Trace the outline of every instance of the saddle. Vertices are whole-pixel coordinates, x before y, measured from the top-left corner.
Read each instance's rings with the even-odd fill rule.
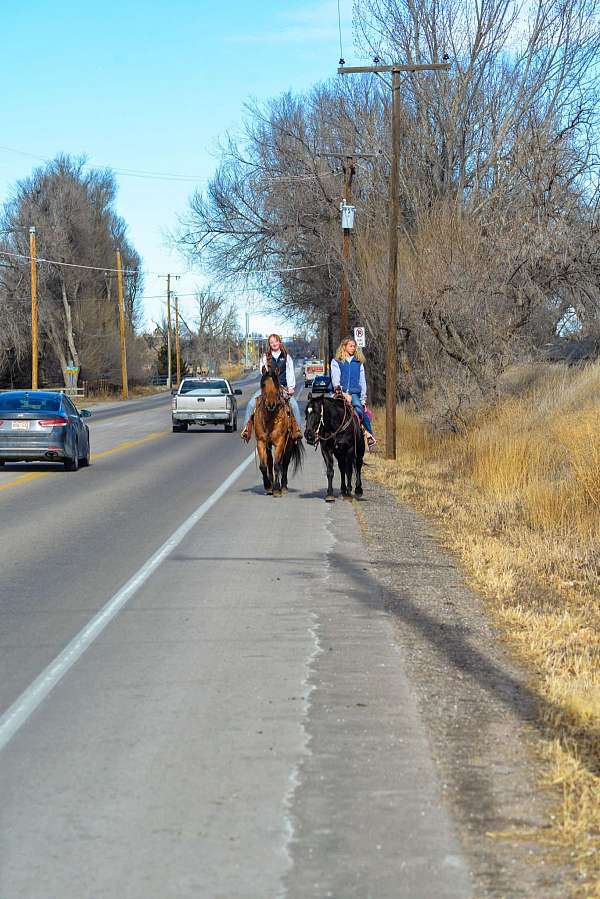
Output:
[[[333,398],[344,403],[346,407],[350,410],[353,416],[360,425],[363,426],[363,419],[354,405],[350,402],[344,397],[342,389],[339,386],[334,389]]]

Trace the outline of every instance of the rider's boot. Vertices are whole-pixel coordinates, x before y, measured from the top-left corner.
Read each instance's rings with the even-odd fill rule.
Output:
[[[252,434],[253,420],[253,416],[251,416],[248,422],[244,427],[240,435],[241,439],[245,442],[248,443],[250,439]]]
[[[302,431],[293,413],[290,415],[291,421],[291,436],[293,441],[297,442],[302,439],[303,435]]]
[[[363,423],[361,425],[365,442],[365,444],[369,452],[373,451],[377,444],[376,438],[366,428]]]

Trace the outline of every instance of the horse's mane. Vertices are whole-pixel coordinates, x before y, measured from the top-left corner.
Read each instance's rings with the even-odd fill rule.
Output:
[[[262,374],[260,383],[261,391],[266,381],[269,377],[273,382],[276,388],[280,387],[279,378],[277,372],[273,370],[267,370]]]

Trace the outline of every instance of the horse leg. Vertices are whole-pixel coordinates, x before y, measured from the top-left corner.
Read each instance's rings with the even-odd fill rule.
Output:
[[[352,449],[346,455],[344,460],[346,471],[346,484],[347,492],[345,498],[352,500],[352,476],[354,464],[354,454]]]
[[[274,447],[273,460],[273,469],[274,473],[273,482],[273,497],[281,497],[282,493],[282,463],[283,447],[280,445]]]
[[[325,462],[326,467],[327,481],[328,483],[326,496],[325,498],[326,502],[335,502],[333,487],[334,467],[333,456],[333,452],[326,448],[324,444],[321,444],[322,455]]]
[[[364,453],[365,449],[364,444],[364,438],[362,438],[362,444],[357,444],[355,463],[356,478],[355,487],[355,495],[360,498],[363,494],[362,481],[362,468],[364,457]]]
[[[259,459],[259,466],[263,479],[263,483],[265,491],[268,495],[272,494],[272,482],[269,476],[268,456],[268,452],[264,441],[257,441],[257,447]]]
[[[362,481],[361,475],[362,467],[362,458],[357,458],[355,465],[355,495],[360,498],[363,494]]]
[[[341,494],[343,498],[348,498],[348,490],[346,480],[347,474],[347,470],[346,457],[338,454],[337,458],[341,481]]]
[[[272,496],[274,492],[274,479],[273,460],[273,456],[272,447],[269,443],[266,448],[266,454],[268,477],[270,484],[270,488],[267,492]]]
[[[282,459],[281,476],[281,489],[282,493],[288,493],[288,471],[290,460],[290,449],[287,445]]]

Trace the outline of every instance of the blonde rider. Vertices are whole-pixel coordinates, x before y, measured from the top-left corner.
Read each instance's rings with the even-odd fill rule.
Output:
[[[346,401],[351,403],[358,410],[366,432],[365,435],[369,449],[375,446],[376,442],[369,417],[363,414],[367,396],[367,388],[364,364],[364,357],[353,338],[347,336],[339,345],[335,358],[331,360],[330,372],[333,389],[339,388],[342,392]]]

